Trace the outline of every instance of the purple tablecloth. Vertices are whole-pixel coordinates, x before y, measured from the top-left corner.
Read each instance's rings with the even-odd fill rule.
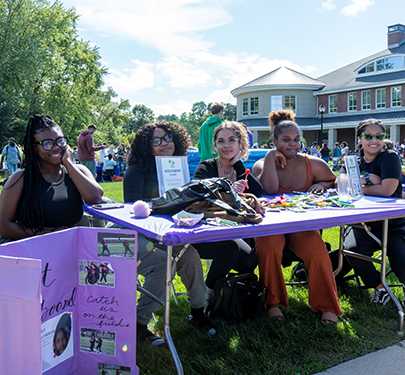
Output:
[[[167,245],[173,245],[189,243],[208,242],[238,238],[258,237],[275,234],[279,234],[318,229],[323,229],[341,225],[377,220],[394,217],[405,216],[405,199],[385,198],[368,196],[354,202],[355,208],[351,209],[335,208],[315,209],[300,213],[290,211],[272,212],[266,212],[263,222],[259,224],[241,224],[237,227],[217,227],[201,224],[191,228],[177,227],[170,216],[151,216],[142,219],[133,217],[132,204],[125,204],[124,208],[107,210],[102,211],[94,209],[89,206],[84,206],[85,210],[94,215],[127,227],[151,238],[159,240]]]

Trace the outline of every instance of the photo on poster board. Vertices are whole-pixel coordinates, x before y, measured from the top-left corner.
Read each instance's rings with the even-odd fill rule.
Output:
[[[42,359],[42,372],[46,371],[72,357],[74,353],[73,342],[74,341],[72,327],[72,318],[73,314],[70,312],[66,312],[46,321],[46,322],[41,325],[41,337]]]
[[[130,367],[115,365],[116,364],[99,363],[98,366],[98,375],[129,375],[131,374]]]
[[[98,235],[98,251],[97,253],[98,257],[108,257],[128,259],[134,259],[135,249],[135,235],[131,234],[126,234],[99,232]]]
[[[155,156],[157,174],[158,178],[159,191],[159,195],[162,196],[164,192],[170,189],[175,188],[182,186],[190,181],[190,177],[189,172],[187,156],[172,156],[168,157],[164,156]]]
[[[80,351],[83,352],[113,356],[115,356],[116,350],[116,333],[107,331],[92,329],[94,328],[84,328],[82,327],[80,331],[81,338],[80,339]]]
[[[93,285],[109,287],[115,287],[115,272],[110,262],[106,262],[91,260],[79,260],[79,285]]]

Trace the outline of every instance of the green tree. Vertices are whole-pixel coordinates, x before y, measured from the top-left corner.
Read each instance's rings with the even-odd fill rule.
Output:
[[[63,127],[66,134],[72,138],[91,120],[93,97],[103,84],[103,76],[108,71],[100,65],[101,58],[97,48],[78,38],[76,28],[77,16],[74,9],[66,10],[58,0],[51,4],[46,0],[0,0],[0,85],[14,110],[12,125],[19,133],[16,137],[20,141],[29,116],[35,113],[48,113]]]
[[[223,119],[225,120],[232,121],[236,121],[236,112],[237,108],[236,105],[231,104],[229,103],[225,103],[224,114]]]
[[[178,116],[174,114],[169,114],[171,115],[159,115],[156,119],[156,121],[169,121],[178,123],[179,122],[179,118]]]
[[[128,124],[128,128],[127,131],[128,133],[132,132],[136,133],[139,128],[143,125],[145,124],[154,122],[154,116],[155,118],[153,111],[149,108],[142,104],[138,104],[133,106],[132,112],[132,116]]]

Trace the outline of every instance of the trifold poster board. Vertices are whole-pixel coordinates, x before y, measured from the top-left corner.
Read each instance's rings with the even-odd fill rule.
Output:
[[[137,237],[135,232],[126,230],[91,228],[73,228],[67,230],[0,245],[0,256],[27,258],[26,262],[41,262],[40,274],[30,270],[30,274],[15,273],[6,258],[1,257],[0,268],[1,279],[0,290],[1,312],[0,317],[0,343],[10,342],[6,351],[2,344],[0,352],[0,368],[4,369],[4,363],[11,364],[9,373],[17,374],[76,375],[82,374],[91,375],[134,375],[140,373],[136,363],[136,282],[137,274],[136,259]],[[4,310],[2,304],[7,304],[10,297],[34,302],[32,310],[24,312]],[[31,367],[21,371],[14,370],[23,353],[32,361]],[[38,312],[35,308],[35,291],[39,284],[41,291],[41,300]],[[34,334],[38,336],[36,342],[25,341],[21,335],[23,329],[29,338]],[[19,327],[15,334],[4,328],[6,324],[12,327]],[[29,356],[35,352],[37,356]]]

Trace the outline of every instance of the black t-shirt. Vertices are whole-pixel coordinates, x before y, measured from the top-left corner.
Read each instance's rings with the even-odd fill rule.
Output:
[[[398,154],[393,150],[385,150],[378,155],[372,162],[368,163],[365,162],[364,157],[361,158],[360,163],[360,172],[366,171],[372,174],[380,176],[382,180],[389,178],[393,178],[398,180],[398,185],[395,191],[390,197],[402,198],[402,176],[401,163]],[[397,219],[389,219],[389,225],[390,229],[400,227],[405,224],[405,218],[399,218]],[[371,222],[367,224],[375,229],[382,230],[382,222]]]
[[[398,185],[395,191],[390,197],[402,198],[402,183],[401,185],[402,178],[401,163],[398,154],[393,150],[387,150],[380,153],[372,162],[368,163],[365,162],[364,157],[361,158],[360,165],[360,172],[366,171],[372,174],[380,176],[382,180],[389,178],[393,178],[398,180]]]
[[[138,200],[150,201],[153,198],[159,197],[159,191],[157,175],[155,167],[148,171],[133,163],[127,170],[124,177],[123,189],[124,191],[124,202],[134,202]]]

